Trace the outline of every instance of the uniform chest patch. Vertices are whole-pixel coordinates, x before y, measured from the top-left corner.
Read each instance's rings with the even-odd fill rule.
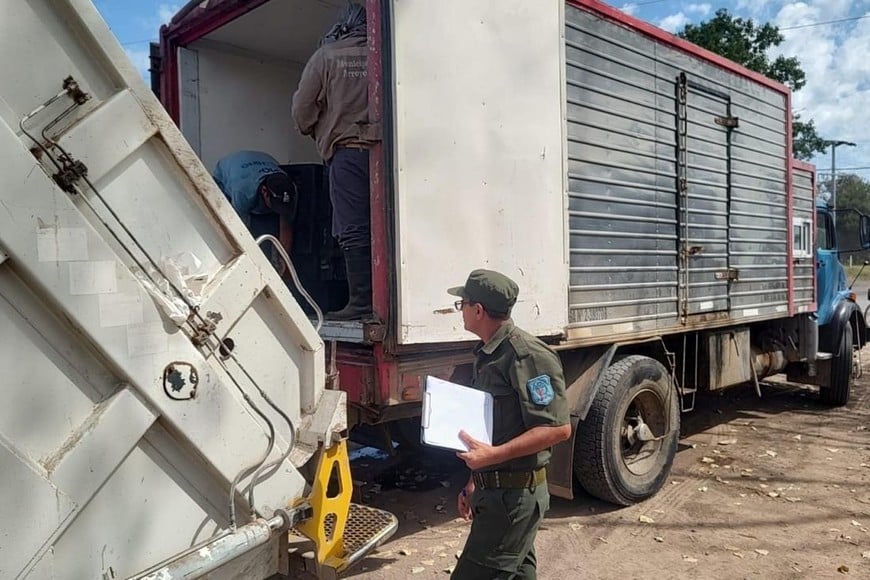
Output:
[[[549,375],[541,375],[532,379],[527,382],[527,387],[531,401],[535,404],[541,406],[547,406],[554,398],[554,392]]]

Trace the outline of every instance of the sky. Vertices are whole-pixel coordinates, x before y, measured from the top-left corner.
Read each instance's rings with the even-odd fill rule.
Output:
[[[825,139],[855,142],[856,147],[841,146],[837,148],[837,172],[852,172],[870,180],[870,0],[806,0],[798,2],[782,0],[722,0],[718,1],[638,0],[631,2],[613,0],[610,4],[636,17],[671,32],[679,31],[686,23],[700,23],[712,17],[718,9],[725,8],[735,15],[763,23],[769,22],[779,27],[785,39],[772,56],[780,54],[797,57],[807,77],[807,86],[793,95],[793,110],[804,120],[814,120],[819,135]],[[149,42],[157,39],[159,27],[170,19],[185,3],[154,0],[94,0],[95,4],[134,62],[147,78]],[[830,174],[831,158],[829,153],[817,156],[814,161],[822,178]]]

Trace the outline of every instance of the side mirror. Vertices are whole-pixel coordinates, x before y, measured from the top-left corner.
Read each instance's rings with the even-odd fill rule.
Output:
[[[860,231],[859,231],[861,246],[864,250],[870,249],[870,216],[864,215],[862,214],[860,217]]]

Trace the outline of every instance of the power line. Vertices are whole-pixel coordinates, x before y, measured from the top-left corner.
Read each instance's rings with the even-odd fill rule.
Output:
[[[123,46],[127,46],[145,43],[150,42],[154,42],[157,40],[153,38],[149,38],[151,39],[146,39],[126,42],[119,43]]]
[[[841,19],[832,20],[785,27],[779,27],[779,31],[785,31],[806,28],[821,26],[825,25],[849,22],[867,18],[870,17],[870,13],[865,15]]]
[[[781,31],[785,31],[822,26],[826,25],[850,22],[868,18],[870,18],[870,14],[865,14],[865,15],[825,21],[804,24],[785,27],[776,27]],[[668,1],[671,0],[648,0],[643,2],[624,2],[621,10],[627,8],[636,8]]]
[[[627,7],[635,8],[663,2],[668,0],[649,0],[644,2],[624,2],[622,8],[618,8],[623,9]]]

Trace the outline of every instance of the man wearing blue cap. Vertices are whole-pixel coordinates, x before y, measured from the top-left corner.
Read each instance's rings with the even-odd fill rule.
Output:
[[[264,233],[274,233],[287,253],[290,254],[292,248],[293,228],[298,202],[298,192],[296,186],[271,155],[260,151],[241,150],[226,156],[219,160],[213,173],[213,178],[231,205],[236,211],[253,236],[257,237]],[[285,264],[271,249],[264,247],[263,252],[270,257],[277,271],[283,276],[285,272]]]
[[[462,430],[459,435],[469,451],[457,454],[473,472],[457,501],[460,516],[472,520],[472,527],[464,549],[451,578],[456,580],[481,579],[536,579],[535,535],[549,504],[549,495],[546,483],[546,469],[552,446],[570,437],[571,431],[563,371],[559,358],[545,343],[514,325],[509,315],[518,297],[518,285],[505,275],[495,271],[479,269],[471,272],[464,286],[450,288],[447,292],[460,298],[454,305],[462,314],[465,329],[482,339],[474,348],[472,387],[491,393],[494,401],[492,446],[476,440]]]

